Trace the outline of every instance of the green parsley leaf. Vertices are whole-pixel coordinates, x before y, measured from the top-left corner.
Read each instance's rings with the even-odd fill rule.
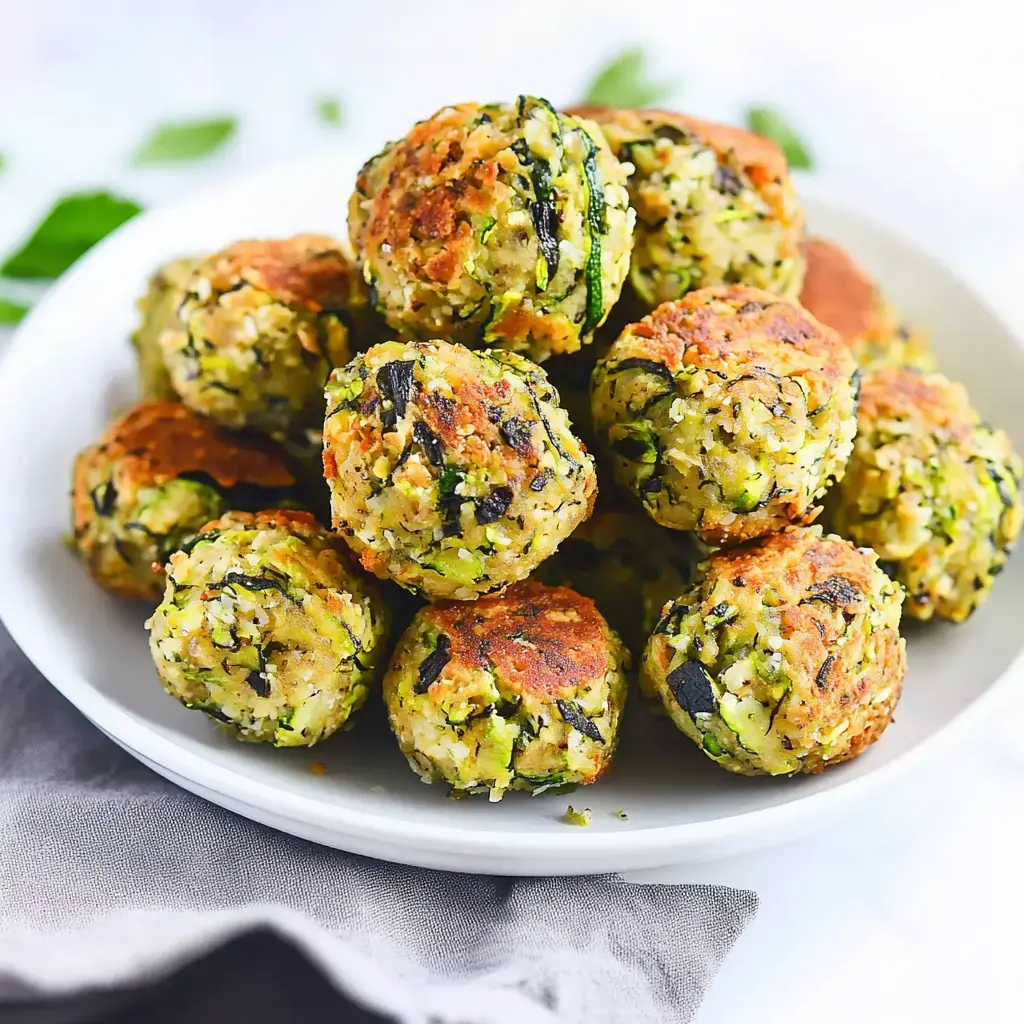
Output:
[[[28,312],[28,307],[4,298],[0,295],[0,326],[13,325],[19,323]]]
[[[342,125],[342,106],[340,102],[337,98],[329,97],[324,96],[317,99],[316,104],[316,109],[317,115],[322,123],[329,126],[336,127]]]
[[[813,165],[813,158],[806,144],[790,126],[783,115],[776,109],[764,107],[751,107],[746,114],[746,124],[750,131],[776,142],[782,150],[790,167],[794,169],[811,169]]]
[[[155,127],[134,154],[133,163],[138,166],[159,165],[195,161],[209,156],[224,146],[237,131],[238,121],[233,116],[207,120],[160,124]]]
[[[71,194],[58,200],[24,245],[0,266],[0,275],[17,279],[51,279],[59,276],[90,248],[126,221],[140,212],[141,207],[134,201],[105,192]]]
[[[674,90],[674,83],[656,83],[647,80],[646,55],[642,49],[632,48],[624,51],[605,65],[595,76],[585,94],[585,103],[589,105],[628,108],[641,108],[650,107],[668,98]]]

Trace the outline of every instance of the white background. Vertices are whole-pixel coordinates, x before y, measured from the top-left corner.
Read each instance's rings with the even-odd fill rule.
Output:
[[[92,0],[0,0],[0,150],[8,159],[0,178],[0,252],[12,246],[68,187],[113,186],[152,205],[197,185],[342,143],[373,150],[446,101],[504,99],[529,90],[563,104],[578,98],[593,67],[627,43],[643,43],[651,52],[652,76],[679,82],[674,105],[697,114],[735,121],[748,103],[778,103],[810,142],[822,177],[849,205],[889,224],[955,267],[1024,335],[1020,275],[1024,268],[1024,60],[1010,0],[905,0],[730,2],[557,3],[330,2],[326,0]],[[1008,1020],[1019,1016],[1020,921],[1024,919],[1020,820],[1024,809],[1024,756],[1020,723],[1024,681],[1018,681],[995,714],[941,761],[933,761],[824,835],[779,849],[658,877],[668,880],[710,880],[751,887],[761,893],[762,910],[726,964],[699,1017],[700,1024],[927,1021]],[[127,157],[154,122],[223,113],[241,116],[241,131],[231,152],[185,170],[132,170]],[[314,116],[316,96],[339,95],[346,111],[342,129],[324,128]],[[339,203],[350,185],[339,181]]]

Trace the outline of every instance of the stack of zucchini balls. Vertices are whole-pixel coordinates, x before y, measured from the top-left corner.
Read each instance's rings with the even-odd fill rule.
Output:
[[[564,111],[525,95],[512,104],[446,106],[364,164],[349,205],[350,247],[323,235],[237,242],[217,254],[175,260],[152,278],[136,337],[144,399],[79,456],[74,473],[75,543],[86,567],[106,588],[159,603],[147,624],[157,673],[168,692],[245,740],[308,747],[347,725],[380,678],[393,734],[414,771],[455,794],[556,791],[598,779],[611,765],[632,666],[639,666],[640,689],[719,766],[744,775],[812,773],[857,755],[886,729],[902,689],[906,660],[900,617],[964,619],[985,599],[1022,526],[1021,464],[1004,433],[981,423],[963,388],[934,372],[925,336],[903,322],[863,270],[834,242],[808,237],[782,152],[770,140],[675,113],[595,108]]]

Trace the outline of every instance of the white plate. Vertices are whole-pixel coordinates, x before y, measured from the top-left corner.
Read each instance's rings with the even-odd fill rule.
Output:
[[[339,848],[396,861],[456,870],[516,874],[580,873],[632,869],[712,858],[799,835],[819,826],[849,798],[869,791],[961,727],[1006,676],[1022,645],[1018,605],[1024,582],[1024,556],[1011,561],[989,602],[967,625],[909,629],[910,673],[895,722],[865,756],[812,778],[748,780],[719,770],[667,723],[652,719],[637,698],[631,702],[615,769],[606,780],[568,799],[593,810],[593,824],[584,830],[559,822],[568,798],[512,794],[497,806],[483,800],[449,801],[440,788],[425,786],[410,772],[388,732],[382,706],[375,700],[359,714],[355,729],[309,752],[240,745],[165,695],[155,678],[142,625],[147,610],[109,597],[88,579],[61,542],[69,522],[68,489],[72,459],[134,395],[133,358],[126,338],[134,322],[134,302],[155,266],[179,254],[213,249],[239,237],[285,235],[301,231],[344,232],[346,204],[358,159],[344,152],[208,190],[183,203],[140,216],[95,249],[58,283],[20,329],[0,367],[0,616],[19,645],[54,685],[102,730],[157,771],[198,794],[266,824]],[[950,375],[966,381],[982,414],[1011,431],[1018,449],[1024,450],[1024,354],[1005,327],[947,270],[865,221],[809,199],[810,227],[839,239],[879,277],[906,311],[933,331],[940,361]],[[316,759],[328,766],[322,777],[309,771]]]

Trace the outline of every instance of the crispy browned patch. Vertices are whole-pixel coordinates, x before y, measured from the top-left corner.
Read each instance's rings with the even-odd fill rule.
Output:
[[[214,292],[228,291],[243,281],[267,293],[279,302],[315,311],[338,308],[348,303],[354,291],[358,272],[354,264],[343,251],[339,242],[327,236],[310,234],[284,239],[239,241],[201,263],[194,273],[207,278]]]
[[[681,113],[656,109],[636,110],[624,110],[606,107],[583,107],[569,108],[568,114],[593,120],[599,124],[613,122],[628,130],[642,132],[649,123],[665,123],[679,127],[691,133],[700,142],[712,148],[720,158],[728,158],[742,165],[756,187],[783,178],[788,172],[785,156],[776,142],[737,127],[700,119]]]
[[[491,668],[505,681],[520,691],[555,698],[575,692],[579,686],[601,679],[608,668],[608,626],[590,599],[564,587],[548,587],[530,580],[512,586],[501,596],[486,597],[473,603],[440,601],[421,612],[428,623],[450,638],[452,659],[475,668]]]
[[[850,376],[854,368],[852,359],[838,335],[798,304],[758,289],[737,285],[705,288],[691,292],[681,299],[663,304],[638,323],[627,328],[628,334],[650,340],[651,352],[675,372],[685,364],[719,371],[725,363],[773,366],[773,355],[782,343],[815,359],[829,382]]]
[[[812,237],[801,243],[806,260],[806,270],[800,301],[817,319],[836,330],[848,345],[864,336],[879,330],[881,306],[876,286],[867,274],[843,248],[829,239]]]
[[[439,436],[450,451],[460,453],[468,448],[475,439],[481,441],[489,448],[502,445],[498,425],[489,418],[488,411],[494,409],[500,410],[507,400],[509,389],[504,379],[496,386],[470,376],[459,381],[456,388],[457,399],[453,402],[440,393],[427,390],[418,406],[422,419]],[[510,450],[509,458],[513,468],[521,457]],[[536,464],[537,454],[531,451],[531,462]]]
[[[753,592],[760,593],[771,586],[786,605],[812,608],[819,603],[823,606],[845,608],[852,612],[864,607],[865,596],[872,588],[875,559],[844,540],[820,536],[817,528],[789,527],[779,532],[713,555],[709,561],[709,576],[730,579],[741,577]],[[812,599],[808,605],[799,605],[808,598]]]
[[[82,456],[91,463],[99,460],[118,463],[117,477],[138,484],[159,484],[187,472],[206,473],[224,488],[243,483],[275,488],[292,486],[296,480],[279,452],[265,439],[239,435],[217,428],[211,421],[198,416],[181,404],[151,400],[136,406],[112,425],[96,446]]]
[[[312,514],[301,510],[282,509],[278,510],[268,510],[252,513],[233,511],[218,519],[207,523],[200,532],[206,533],[229,528],[256,529],[281,529],[301,535],[310,536],[328,536]]]
[[[410,395],[409,406],[440,440],[450,455],[482,463],[489,460],[492,452],[498,452],[510,482],[515,485],[533,472],[542,452],[538,439],[544,427],[536,420],[522,420],[523,426],[512,436],[501,425],[507,420],[509,400],[513,393],[513,385],[504,376],[492,384],[477,375],[481,356],[443,341],[411,343],[410,348],[430,352],[437,350],[445,357],[448,368],[447,378],[455,394],[454,400],[438,390],[415,387]],[[380,431],[371,417],[371,411],[379,407],[380,397],[375,373],[371,373],[365,383],[362,398],[362,410],[365,423],[352,426],[364,450],[376,446]],[[325,454],[325,475],[331,480],[337,473],[336,465],[330,465]],[[375,350],[367,352],[367,363],[374,364]],[[509,443],[510,435],[514,440],[527,439],[515,445]],[[417,362],[417,379],[423,375]]]
[[[469,123],[480,110],[474,103],[445,108],[416,126],[399,142],[363,168],[357,181],[358,192],[371,197],[368,220],[359,224],[355,243],[362,252],[377,252],[383,244],[400,251],[413,243],[428,243],[433,254],[424,265],[424,272],[430,279],[448,283],[461,271],[465,252],[472,244],[472,234],[468,220],[469,211],[488,209],[491,204],[491,196],[500,168],[494,157],[501,147],[491,141],[486,144],[469,130]]]
[[[878,421],[893,418],[908,419],[919,424],[923,431],[941,430],[957,439],[966,438],[979,423],[979,416],[971,407],[964,388],[939,374],[924,375],[909,369],[893,368],[882,370],[866,375],[861,392],[858,418],[862,431]]]

